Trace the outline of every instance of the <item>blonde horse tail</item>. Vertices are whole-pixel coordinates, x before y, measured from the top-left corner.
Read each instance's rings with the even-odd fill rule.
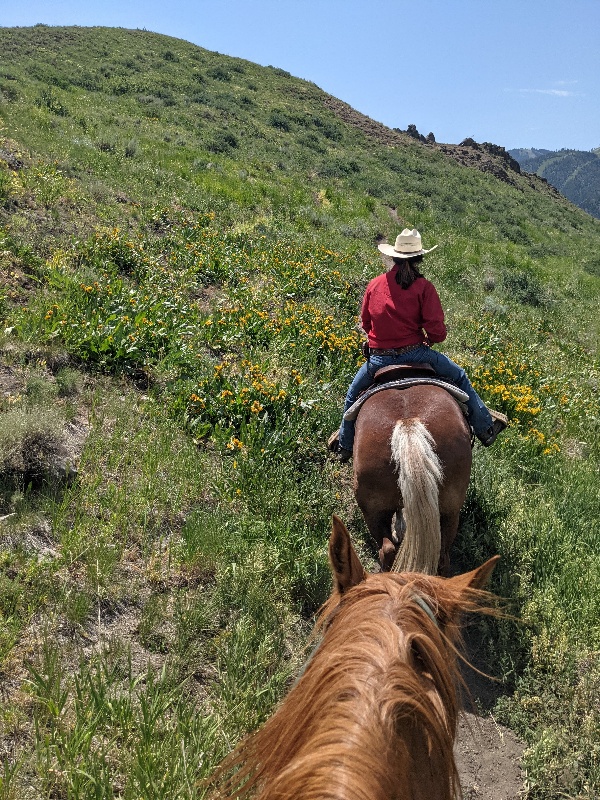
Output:
[[[434,439],[427,429],[416,417],[397,421],[391,437],[392,460],[398,473],[398,484],[404,504],[405,533],[392,568],[393,572],[412,571],[435,575],[438,570],[441,546],[439,507],[439,487],[443,477],[443,468],[434,448]]]

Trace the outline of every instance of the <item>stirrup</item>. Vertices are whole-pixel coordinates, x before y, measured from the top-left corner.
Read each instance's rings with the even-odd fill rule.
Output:
[[[493,422],[498,422],[502,424],[501,430],[507,427],[509,422],[508,417],[504,414],[495,410],[489,409],[490,416],[492,417]]]
[[[336,453],[339,451],[339,429],[330,435],[329,439],[328,437],[327,447],[329,451]]]
[[[340,463],[345,463],[352,458],[352,451],[344,448],[338,447],[337,454],[337,458]]]

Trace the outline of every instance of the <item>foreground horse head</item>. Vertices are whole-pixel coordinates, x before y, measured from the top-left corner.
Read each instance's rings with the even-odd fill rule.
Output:
[[[391,389],[379,392],[365,402],[357,418],[354,446],[354,492],[368,528],[379,548],[380,565],[386,570],[393,566],[396,570],[449,574],[450,548],[458,529],[460,510],[464,502],[470,478],[472,452],[469,427],[456,400],[442,388],[432,385],[417,385],[400,391]]]
[[[259,731],[240,743],[219,767],[210,782],[219,786],[216,797],[265,800],[409,800],[451,800],[459,790],[453,747],[459,709],[456,687],[459,681],[455,644],[459,637],[460,612],[476,610],[488,595],[480,591],[495,566],[498,556],[472,572],[449,579],[409,573],[366,575],[342,522],[334,516],[329,552],[334,581],[334,591],[321,611],[317,627],[323,637],[298,680],[270,720]]]

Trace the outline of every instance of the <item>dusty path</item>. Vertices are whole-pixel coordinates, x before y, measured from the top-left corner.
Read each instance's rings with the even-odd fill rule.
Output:
[[[491,715],[478,716],[468,713],[461,718],[455,750],[456,759],[462,787],[464,800],[516,800],[523,795],[523,778],[520,762],[524,745],[513,732],[497,723]]]
[[[466,711],[460,721],[455,748],[455,752],[464,800],[515,800],[523,796],[523,775],[521,767],[521,760],[525,745],[512,731],[496,721],[491,710],[503,690],[502,685],[464,666],[462,672],[470,697],[464,701]],[[469,661],[485,674],[493,674],[493,670],[482,655],[476,637],[476,631],[466,628],[465,633],[466,654]],[[475,709],[484,709],[475,713]]]

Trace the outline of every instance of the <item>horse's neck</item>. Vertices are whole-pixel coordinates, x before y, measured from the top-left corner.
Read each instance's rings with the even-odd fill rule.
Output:
[[[453,751],[455,717],[452,712],[450,717],[434,681],[429,673],[416,669],[413,676],[415,682],[409,696],[396,698],[396,710],[397,718],[394,726],[396,738],[390,758],[390,769],[396,768],[397,800],[451,800],[454,796],[455,765]],[[396,753],[401,750],[407,754],[406,762],[402,764],[396,762]]]

